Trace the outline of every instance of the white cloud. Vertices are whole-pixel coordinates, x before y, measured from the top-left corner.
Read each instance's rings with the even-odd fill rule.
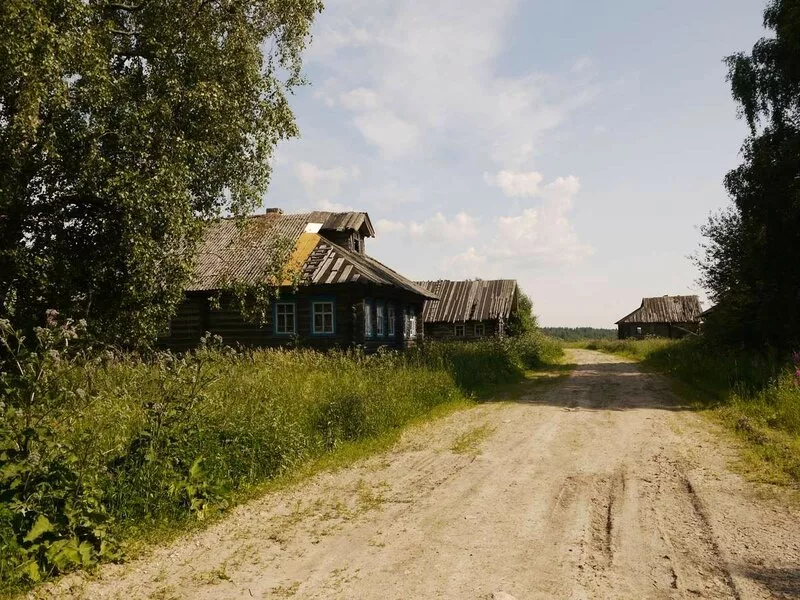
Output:
[[[578,59],[575,69],[557,77],[532,70],[512,77],[501,75],[497,69],[507,38],[507,29],[517,12],[518,0],[470,3],[465,7],[463,0],[376,2],[352,0],[334,6],[316,29],[308,58],[311,65],[323,64],[341,82],[339,103],[354,114],[354,123],[366,141],[379,147],[385,156],[395,159],[414,156],[418,147],[448,147],[468,145],[499,163],[521,166],[537,151],[543,134],[563,123],[569,114],[592,98],[593,88],[585,73],[591,66],[589,59]]]
[[[417,146],[419,137],[419,130],[414,124],[399,117],[391,111],[383,110],[375,110],[360,114],[354,120],[355,125],[367,141],[377,146],[386,158],[395,158],[408,153]]]
[[[369,110],[378,108],[380,102],[378,94],[374,91],[363,87],[359,87],[350,90],[339,95],[339,101],[342,106],[352,111]]]
[[[496,236],[487,253],[492,257],[517,263],[543,263],[558,264],[578,262],[593,253],[593,249],[580,241],[569,219],[569,214],[573,206],[573,199],[580,189],[580,182],[575,176],[560,177],[544,186],[539,193],[543,199],[541,206],[534,208],[525,208],[518,215],[499,217],[496,223]]]
[[[376,235],[380,236],[382,233],[389,234],[399,232],[403,232],[407,230],[407,226],[403,223],[399,221],[393,221],[386,219],[379,219],[376,224]]]
[[[357,179],[360,174],[359,168],[355,165],[348,168],[337,166],[329,168],[323,168],[309,162],[301,161],[295,164],[294,171],[295,175],[300,181],[307,195],[315,200],[320,196],[327,198],[334,196],[338,193],[342,184],[347,181]]]
[[[459,212],[453,219],[449,219],[438,211],[434,216],[422,222],[411,222],[407,228],[408,232],[412,237],[421,238],[430,242],[459,241],[474,236],[478,233],[477,219],[464,212]]]
[[[485,233],[490,242],[478,251],[473,247],[446,260],[444,264],[447,268],[457,269],[463,275],[464,269],[488,266],[495,271],[504,265],[520,268],[526,268],[548,264],[562,264],[577,263],[593,253],[593,249],[580,241],[569,219],[574,197],[580,191],[580,182],[576,176],[560,177],[540,188],[538,178],[512,177],[506,181],[508,190],[504,189],[509,196],[534,195],[542,198],[542,204],[536,207],[527,207],[517,214],[499,217]],[[499,177],[495,179],[502,188],[500,181],[505,181]],[[481,274],[473,271],[472,277]]]
[[[336,202],[333,202],[326,198],[323,198],[315,203],[315,208],[319,210],[325,211],[336,212],[346,212],[358,210],[350,205],[345,204]]]
[[[543,179],[543,175],[537,171],[522,172],[503,170],[493,176],[487,173],[484,174],[484,180],[490,185],[496,186],[500,188],[506,196],[513,197],[533,197],[538,195],[540,191],[539,185]]]
[[[462,253],[446,259],[442,263],[442,267],[449,277],[456,278],[474,278],[480,276],[486,269],[488,262],[486,256],[478,253],[474,247],[469,247]]]

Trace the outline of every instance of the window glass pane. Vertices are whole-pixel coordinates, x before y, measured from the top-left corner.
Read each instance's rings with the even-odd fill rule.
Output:
[[[313,318],[313,333],[334,333],[333,321],[334,319],[332,302],[315,302],[312,304]]]
[[[373,335],[372,314],[372,306],[370,302],[364,302],[364,313],[365,333],[368,337]]]
[[[384,307],[381,303],[376,306],[376,320],[377,334],[381,336],[384,335],[385,330],[384,321]]]
[[[295,307],[294,303],[280,303],[276,305],[276,315],[275,332],[281,334],[290,334],[295,332]]]
[[[395,335],[395,310],[394,306],[388,306],[388,332],[390,336]]]

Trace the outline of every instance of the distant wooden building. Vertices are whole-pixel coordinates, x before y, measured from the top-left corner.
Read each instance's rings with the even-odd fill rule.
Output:
[[[365,238],[375,236],[368,214],[364,212],[283,214],[279,209],[268,209],[266,214],[247,217],[243,227],[232,219],[223,219],[208,226],[196,257],[194,274],[185,292],[185,298],[171,322],[168,333],[159,338],[160,345],[180,349],[195,346],[206,331],[221,336],[225,343],[255,346],[275,346],[295,344],[322,349],[360,345],[371,350],[383,345],[402,349],[415,344],[423,334],[420,317],[425,299],[436,299],[435,295],[365,254]],[[231,285],[269,284],[270,263],[279,251],[293,277],[282,282],[278,299],[271,304],[269,317],[259,325],[244,319],[227,292]],[[218,307],[211,300],[215,297],[222,299]]]
[[[700,326],[702,310],[699,299],[696,295],[686,296],[666,296],[643,298],[641,306],[637,309],[617,322],[619,339],[652,337],[675,338],[680,338],[692,333],[697,333]]]
[[[427,338],[442,340],[461,339],[465,340],[504,335],[508,320],[518,310],[518,287],[515,280],[473,280],[459,281],[439,280],[417,282],[418,285],[438,297],[426,300],[423,310],[424,331]]]

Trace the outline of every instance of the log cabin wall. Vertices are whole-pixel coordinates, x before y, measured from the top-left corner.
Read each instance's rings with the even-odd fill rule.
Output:
[[[475,340],[498,335],[500,331],[499,323],[497,319],[492,319],[481,321],[470,321],[458,323],[442,322],[425,323],[425,338],[433,340]],[[456,336],[456,324],[464,327],[464,336]],[[483,335],[476,334],[476,325],[483,325],[484,332]]]
[[[423,338],[422,319],[422,301],[419,297],[389,288],[353,284],[315,285],[302,286],[294,291],[286,288],[272,304],[266,320],[262,325],[246,321],[230,298],[222,298],[218,308],[212,308],[209,294],[188,294],[171,322],[169,335],[158,338],[159,345],[178,350],[184,350],[196,346],[205,332],[220,336],[225,344],[263,347],[300,346],[323,350],[337,347],[344,348],[358,345],[371,352],[382,346],[401,349],[416,345]],[[334,331],[330,334],[313,333],[312,303],[316,302],[333,302],[334,316]],[[295,334],[277,333],[275,323],[277,306],[285,303],[292,305],[294,309]],[[377,330],[378,304],[383,305],[384,331],[380,336]],[[395,336],[389,335],[389,307],[394,307],[395,321]],[[368,309],[371,317],[372,335],[367,335],[365,328],[365,314]],[[411,323],[416,323],[415,331],[411,331]]]
[[[697,333],[699,329],[699,323],[631,323],[627,322],[618,324],[618,339],[642,339],[648,337],[658,337],[676,339],[682,338],[691,333]]]

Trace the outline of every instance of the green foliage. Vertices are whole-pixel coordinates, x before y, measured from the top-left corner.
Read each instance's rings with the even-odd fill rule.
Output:
[[[10,317],[27,331],[41,322],[46,308],[57,307],[63,314],[86,318],[93,333],[102,339],[132,344],[153,339],[173,311],[191,267],[190,259],[202,229],[202,220],[230,211],[241,216],[259,204],[270,177],[270,157],[277,141],[298,134],[286,95],[301,82],[301,54],[308,41],[311,24],[321,5],[318,0],[283,0],[279,2],[174,0],[111,3],[103,0],[3,0],[0,9],[0,189],[0,317]]]
[[[542,327],[541,330],[545,335],[567,342],[572,342],[588,340],[615,339],[617,336],[617,329],[608,329],[588,327]]]
[[[535,332],[538,328],[538,321],[536,316],[533,312],[533,303],[530,297],[520,290],[518,294],[518,304],[517,311],[511,315],[506,325],[508,334],[512,336],[519,336],[528,333]]]
[[[708,321],[707,334],[718,341],[746,345],[755,350],[769,344],[785,351],[800,343],[800,313],[797,309],[800,286],[800,262],[791,259],[800,245],[800,5],[797,0],[770,0],[764,14],[764,26],[775,32],[775,36],[758,40],[750,54],[739,53],[726,58],[733,95],[750,127],[750,134],[742,146],[743,164],[726,175],[725,185],[733,201],[732,208],[710,218],[702,230],[707,240],[698,261],[704,283],[718,306]]]
[[[433,345],[404,355],[387,351],[368,356],[356,351],[322,354],[307,350],[234,351],[209,338],[197,351],[180,356],[165,352],[143,356],[80,347],[82,325],[58,324],[52,314],[47,328],[37,330],[36,339],[24,344],[21,333],[2,320],[3,357],[0,435],[0,590],[14,589],[50,575],[120,557],[118,541],[145,530],[204,518],[225,509],[238,494],[349,442],[370,439],[395,430],[436,407],[521,376],[523,361],[533,360],[533,350],[544,348],[525,337],[468,344]]]
[[[457,384],[468,393],[485,390],[488,386],[520,380],[524,377],[524,370],[557,363],[563,355],[563,349],[557,341],[542,334],[537,330],[515,337],[493,338],[472,342],[427,342],[423,348],[409,354],[410,358],[423,364],[434,365],[452,373]]]
[[[6,321],[1,321],[0,425],[0,592],[37,582],[44,577],[120,557],[119,541],[145,530],[197,520],[226,509],[237,495],[349,442],[374,439],[432,411],[436,406],[462,400],[495,385],[519,380],[525,369],[559,358],[561,346],[537,332],[518,337],[467,343],[430,344],[402,355],[388,350],[365,356],[361,351],[321,353],[308,350],[234,350],[221,346],[219,339],[206,338],[196,351],[182,355],[155,352],[147,356],[81,347],[82,324],[60,323],[52,312],[46,328],[36,329],[36,339],[28,341]]]
[[[77,417],[76,412],[87,399],[87,392],[83,387],[82,374],[91,363],[72,345],[80,330],[68,322],[61,326],[55,323],[55,315],[51,314],[49,326],[35,330],[36,344],[26,345],[23,334],[13,329],[8,321],[0,319],[0,488],[0,538],[3,550],[0,554],[0,579],[4,585],[12,585],[22,580],[36,582],[48,575],[90,565],[116,556],[115,544],[108,531],[111,520],[103,500],[101,485],[102,474],[88,467],[88,456],[94,445],[91,434],[69,435]]]

